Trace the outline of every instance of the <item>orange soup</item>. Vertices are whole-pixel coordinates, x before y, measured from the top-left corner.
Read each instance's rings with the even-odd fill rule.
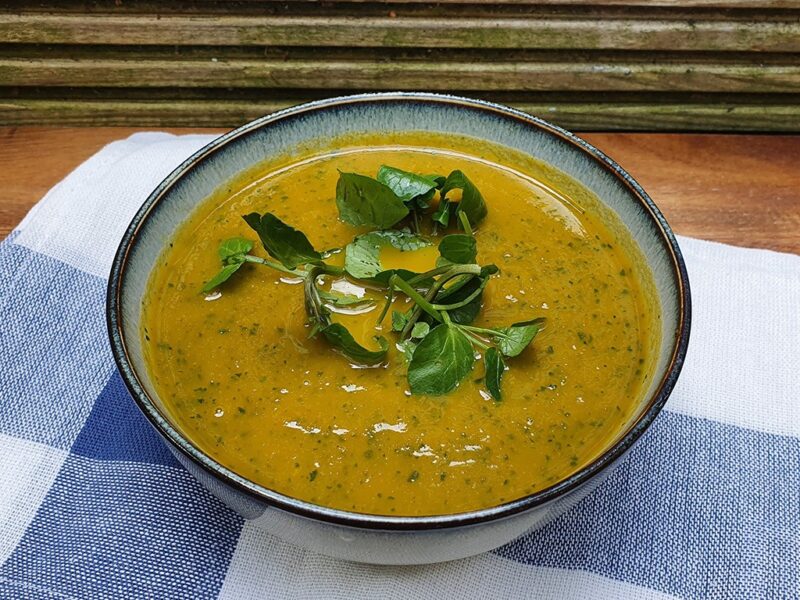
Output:
[[[549,487],[593,460],[616,438],[635,413],[650,382],[661,320],[651,275],[621,223],[585,189],[553,169],[507,149],[472,140],[409,133],[339,141],[335,150],[318,149],[261,164],[221,187],[196,210],[175,235],[152,274],[142,319],[145,356],[158,394],[171,419],[199,449],[238,474],[275,491],[319,505],[362,513],[415,516],[455,513],[498,505]],[[474,230],[479,262],[499,267],[484,289],[474,327],[492,327],[543,317],[547,323],[528,348],[505,362],[500,401],[489,392],[480,360],[453,392],[441,395],[411,394],[407,376],[408,364],[388,315],[408,305],[409,298],[398,293],[381,324],[375,325],[387,293],[338,274],[321,277],[321,288],[361,299],[361,303],[333,309],[331,319],[345,324],[362,346],[374,347],[373,335],[381,334],[391,343],[385,358],[375,365],[354,364],[319,336],[310,339],[301,278],[253,263],[244,263],[237,275],[211,292],[200,291],[220,266],[217,248],[224,239],[240,237],[254,242],[253,255],[268,256],[241,215],[268,211],[305,234],[316,249],[330,250],[329,263],[343,265],[343,248],[364,231],[340,220],[334,196],[340,171],[374,176],[382,164],[417,173],[464,172],[485,197],[488,214]],[[437,265],[436,241],[443,233],[426,227],[432,245],[415,251],[381,250],[384,266],[422,272]]]

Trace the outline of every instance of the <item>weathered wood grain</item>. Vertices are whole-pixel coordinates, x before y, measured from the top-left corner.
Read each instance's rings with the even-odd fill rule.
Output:
[[[650,9],[669,9],[678,12],[689,10],[730,9],[744,11],[762,10],[771,11],[791,10],[800,8],[800,0],[490,0],[267,0],[176,0],[166,3],[161,0],[91,0],[42,0],[32,3],[28,0],[6,0],[4,4],[11,12],[51,12],[55,11],[134,13],[213,13],[252,10],[269,11],[287,13],[319,8],[328,11],[334,11],[356,5],[367,8],[378,7],[387,14],[392,9],[434,11],[472,10],[490,15],[494,10],[509,10],[544,7],[572,10],[590,10],[595,8]]]
[[[800,0],[501,0],[497,2],[398,0],[386,3],[369,0],[177,0],[167,4],[151,0],[42,0],[36,3],[11,0],[0,11],[0,123],[195,125],[232,125],[303,99],[365,91],[398,89],[443,91],[503,99],[569,127],[587,129],[658,130],[800,131]]]
[[[679,234],[723,242],[728,244],[800,253],[800,154],[800,136],[691,135],[671,134],[612,134],[596,133],[583,136],[615,159],[638,180],[654,199]]]
[[[652,7],[675,7],[682,8],[691,7],[726,8],[786,9],[800,8],[800,2],[793,0],[493,0],[484,4],[511,5],[520,5],[597,6]],[[478,0],[436,0],[437,4],[457,5],[464,4],[474,4]],[[428,4],[431,0],[391,0],[392,3],[401,4]],[[375,0],[337,0],[333,3],[339,4],[371,2]],[[287,3],[309,3],[317,0],[278,0]]]
[[[380,6],[384,12],[396,9],[450,10],[470,9],[490,14],[493,10],[506,9],[549,7],[583,10],[601,7],[632,9],[670,9],[678,11],[711,9],[758,10],[776,11],[800,9],[800,0],[493,0],[489,1],[475,0],[173,0],[168,3],[158,0],[94,0],[90,2],[83,0],[41,0],[33,4],[29,0],[8,0],[3,4],[12,12],[47,12],[60,11],[134,13],[153,12],[162,14],[172,12],[192,13],[231,12],[233,6],[239,12],[246,10],[274,10],[289,12],[319,7],[330,11],[355,5],[365,7]]]
[[[570,129],[639,131],[656,130],[713,131],[800,131],[800,104],[770,104],[738,105],[733,103],[715,104],[690,104],[573,102],[530,103],[509,102],[514,106]],[[300,99],[267,99],[263,101],[181,100],[43,100],[0,98],[0,123],[19,125],[47,125],[64,126],[91,123],[96,126],[123,126],[140,125],[165,127],[186,126],[235,126],[282,108],[300,103]]]
[[[679,50],[714,50],[762,52],[800,52],[800,23],[797,18],[774,21],[766,19],[749,21],[608,19],[598,23],[598,19],[562,18],[545,19],[508,18],[486,19],[472,18],[442,19],[403,17],[355,17],[187,15],[25,14],[0,14],[0,43],[82,44],[201,45],[219,46],[262,45],[325,47],[330,46],[366,47],[499,48],[551,48]]]
[[[646,188],[678,233],[738,245],[800,253],[800,136],[770,136],[659,134],[603,134],[584,134],[587,139],[620,163]],[[71,170],[108,142],[128,136],[138,130],[129,128],[73,128],[1,127],[0,133],[0,183],[0,237],[5,237],[36,201]],[[174,132],[219,132],[223,130],[193,130],[174,130]]]
[[[0,86],[37,86],[160,87],[171,86],[212,88],[216,87],[336,89],[344,83],[351,90],[413,90],[422,88],[438,91],[457,89],[473,90],[540,91],[626,91],[773,92],[788,93],[800,91],[800,61],[793,65],[672,63],[643,63],[623,62],[602,64],[565,62],[524,63],[516,62],[448,62],[398,61],[274,60],[210,59],[202,60],[168,59],[152,60],[80,59],[53,58],[49,59],[0,59]]]

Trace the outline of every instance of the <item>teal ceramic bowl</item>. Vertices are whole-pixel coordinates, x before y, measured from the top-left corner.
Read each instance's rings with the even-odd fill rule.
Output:
[[[109,333],[115,360],[135,402],[189,472],[214,494],[247,519],[277,536],[315,551],[350,560],[386,564],[417,564],[451,560],[491,550],[563,513],[594,488],[637,441],[658,414],[676,383],[686,353],[690,326],[690,296],[686,270],[676,239],[657,207],[638,184],[614,161],[575,135],[542,120],[510,108],[475,100],[433,94],[385,93],[335,98],[294,107],[253,121],[213,141],[182,164],[154,190],[130,224],[118,250],[110,276],[107,305]],[[144,362],[140,336],[140,312],[149,277],[166,243],[191,212],[218,187],[255,163],[273,155],[285,155],[316,140],[334,139],[353,133],[395,132],[411,130],[470,136],[514,149],[551,165],[593,192],[624,223],[653,274],[662,317],[661,341],[651,385],[629,425],[598,458],[569,477],[537,493],[487,509],[465,513],[428,517],[392,517],[360,514],[327,508],[292,498],[259,485],[222,466],[191,443],[170,420],[156,392]]]

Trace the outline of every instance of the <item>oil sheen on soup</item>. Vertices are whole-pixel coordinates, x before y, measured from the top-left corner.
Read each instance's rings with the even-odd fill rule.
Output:
[[[362,513],[415,516],[457,513],[499,505],[554,485],[597,457],[632,419],[649,384],[661,322],[651,276],[620,222],[587,191],[555,170],[509,150],[469,139],[412,134],[340,140],[336,150],[319,150],[262,164],[221,187],[181,226],[153,272],[143,308],[142,336],[151,379],[169,416],[194,445],[231,470],[278,493],[328,507]],[[490,212],[476,231],[479,264],[495,263],[501,271],[487,285],[476,325],[506,324],[543,316],[547,326],[521,355],[507,361],[502,401],[494,401],[484,388],[482,363],[449,395],[431,397],[409,394],[404,356],[393,347],[379,367],[359,368],[319,339],[310,339],[299,280],[260,265],[244,264],[242,273],[211,294],[199,291],[219,267],[217,248],[222,240],[237,236],[258,240],[241,215],[269,211],[307,235],[316,249],[343,248],[360,231],[339,220],[334,198],[339,171],[373,175],[384,164],[419,173],[446,173],[460,168],[481,191]],[[384,265],[419,271],[432,268],[437,256],[434,251],[384,253]],[[381,305],[360,314],[336,315],[367,346]],[[351,294],[380,294],[334,278],[326,283]],[[382,324],[382,334],[392,340],[388,320]]]

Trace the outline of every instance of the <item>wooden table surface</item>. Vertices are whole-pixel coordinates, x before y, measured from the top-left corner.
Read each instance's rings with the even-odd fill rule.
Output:
[[[639,181],[663,211],[676,233],[741,246],[765,248],[800,254],[800,136],[778,135],[761,136],[747,135],[591,133],[582,136],[615,159]],[[8,235],[35,202],[80,163],[107,143],[142,130],[131,128],[76,128],[0,127],[0,239]],[[222,132],[214,129],[169,129],[174,133]]]

